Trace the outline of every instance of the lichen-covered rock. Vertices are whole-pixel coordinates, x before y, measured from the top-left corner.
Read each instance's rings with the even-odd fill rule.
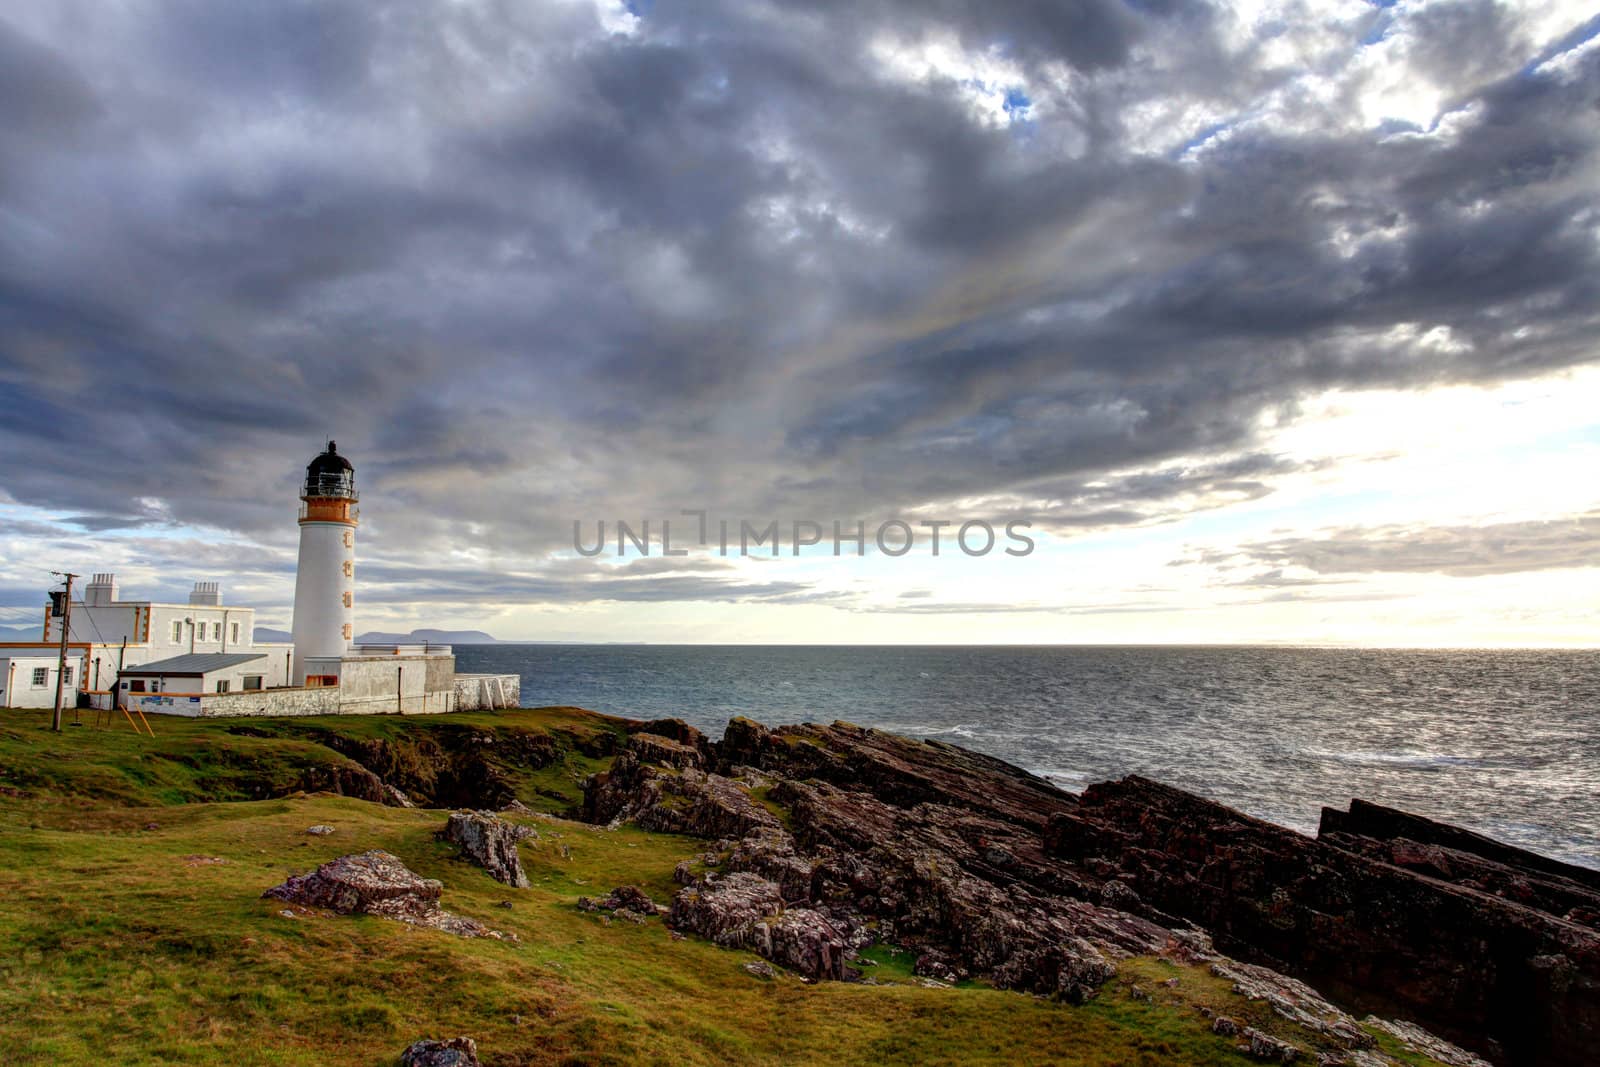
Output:
[[[1309,1030],[1324,1034],[1346,1049],[1370,1049],[1376,1044],[1375,1039],[1352,1017],[1331,1003],[1306,984],[1265,967],[1221,958],[1210,965],[1211,974],[1232,981],[1234,993],[1252,1000],[1264,1001],[1279,1016]]]
[[[993,972],[993,979],[997,987],[1029,991],[1062,999],[1072,1003],[1082,1003],[1116,973],[1116,968],[1095,945],[1082,938],[1074,937],[1059,942],[1013,951]]]
[[[643,890],[636,886],[628,885],[615,888],[605,897],[595,899],[580,897],[577,903],[579,910],[590,912],[607,911],[622,917],[641,921],[658,913],[658,906]]]
[[[730,853],[726,865],[730,871],[750,871],[776,882],[785,900],[800,900],[812,897],[818,863],[797,853],[792,835],[777,826],[754,831],[740,840]]]
[[[1252,1028],[1246,1027],[1241,1036],[1245,1039],[1249,1054],[1256,1058],[1270,1062],[1285,1063],[1294,1063],[1301,1055],[1303,1051],[1291,1044]]]
[[[439,906],[443,883],[416,875],[392,854],[380,849],[330,860],[309,874],[292,877],[264,892],[262,896],[304,906],[327,909],[342,914],[367,914],[449,932],[464,937],[484,937],[515,940],[514,936],[491,930],[475,920],[446,912]]]
[[[291,877],[280,885],[267,890],[263,896],[312,907],[319,907],[345,914],[369,912],[373,906],[391,899],[406,898],[436,903],[442,895],[442,882],[417,876],[392,854],[380,849],[341,857],[323,864],[312,873]]]
[[[468,1037],[459,1036],[446,1040],[424,1039],[415,1042],[405,1050],[400,1059],[400,1067],[480,1067],[475,1040]]]
[[[393,785],[385,783],[383,787],[384,791],[384,803],[391,806],[406,808],[415,808],[416,805],[405,792]]]
[[[816,910],[802,907],[786,907],[778,884],[749,872],[737,872],[711,880],[692,884],[679,891],[670,908],[668,921],[674,928],[693,931],[725,947],[750,949],[809,978],[839,980],[856,975],[846,962],[851,952],[846,930]]]
[[[783,906],[782,896],[776,883],[749,872],[737,872],[709,881],[691,884],[678,892],[671,903],[667,921],[674,929],[689,930],[726,947],[750,947],[751,934],[757,921],[779,911]]]
[[[640,750],[649,751],[655,739],[637,747],[638,736],[614,762],[611,770],[592,776],[585,790],[584,813],[586,820],[602,824],[626,819],[647,830],[690,834],[710,838],[739,838],[755,830],[780,828],[775,816],[751,798],[748,792],[729,778],[688,767],[662,766],[640,761]]]
[[[1489,1062],[1434,1035],[1413,1023],[1397,1020],[1385,1020],[1373,1015],[1364,1020],[1369,1025],[1385,1030],[1408,1048],[1450,1067],[1492,1067]]]
[[[517,847],[519,840],[537,836],[536,830],[506,821],[488,812],[457,812],[451,814],[440,835],[443,839],[459,846],[464,856],[480,866],[496,880],[516,888],[528,888],[530,884],[520,862]]]
[[[843,980],[858,976],[858,972],[846,964],[850,954],[847,932],[816,910],[798,907],[787,908],[756,922],[751,937],[751,947],[765,957],[812,979]]]
[[[704,766],[703,755],[697,748],[656,734],[640,733],[630,737],[626,748],[643,762],[655,763],[680,769],[693,768],[698,769]]]

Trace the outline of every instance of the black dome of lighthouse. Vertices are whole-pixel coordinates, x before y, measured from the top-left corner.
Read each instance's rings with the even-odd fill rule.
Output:
[[[353,471],[353,467],[347,459],[337,453],[335,441],[330,440],[325,451],[314,458],[307,466],[307,475],[316,475],[325,473],[334,474]]]
[[[329,440],[327,450],[317,456],[307,465],[303,496],[316,497],[345,497],[354,499],[353,466],[347,459],[336,452],[336,442]]]

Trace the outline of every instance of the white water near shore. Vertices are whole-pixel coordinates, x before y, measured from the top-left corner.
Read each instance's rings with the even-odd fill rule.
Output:
[[[1284,648],[667,646],[489,645],[456,647],[459,670],[521,672],[524,705],[570,704],[630,717],[679,716],[716,737],[733,714],[769,723],[840,720],[968,747],[1016,763],[1070,791],[1129,773],[1143,773],[1301,831],[1314,832],[1322,805],[1344,806],[1355,796],[1444,820],[1565,860],[1600,869],[1600,652],[1527,650],[1416,651]]]

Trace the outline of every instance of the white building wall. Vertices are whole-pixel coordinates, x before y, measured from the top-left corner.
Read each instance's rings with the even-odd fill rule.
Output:
[[[289,643],[273,643],[261,642],[253,645],[249,651],[260,652],[266,654],[266,659],[258,662],[265,664],[266,684],[269,688],[285,687],[293,684],[293,645]]]
[[[341,713],[433,713],[453,710],[452,684],[454,657],[447,655],[345,657],[340,666],[339,705]]]
[[[53,708],[59,662],[58,654],[30,649],[9,652],[0,648],[0,707],[21,708]],[[80,649],[70,649],[67,661],[71,682],[63,689],[63,707],[70,708],[76,705],[78,689],[82,686],[85,657]],[[34,683],[35,672],[44,670],[44,683]]]
[[[336,522],[303,522],[301,528],[292,628],[295,653],[294,682],[302,685],[307,673],[305,660],[315,657],[339,657],[348,652],[354,632],[354,526]]]
[[[124,639],[129,643],[124,665],[150,662],[190,652],[254,652],[254,608],[141,602],[119,602],[106,607],[73,602],[69,641],[119,646]],[[45,642],[59,640],[60,619],[47,619],[43,632]]]

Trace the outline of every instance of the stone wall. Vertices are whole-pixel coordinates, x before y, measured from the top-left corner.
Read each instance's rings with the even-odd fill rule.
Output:
[[[520,706],[520,676],[513,674],[498,675],[488,674],[470,674],[454,676],[454,710],[487,710],[497,708],[515,708]]]
[[[337,687],[293,688],[208,695],[201,697],[201,716],[206,717],[285,717],[336,714],[340,712],[339,691]]]
[[[223,693],[126,694],[129,708],[151,713],[194,717],[282,717],[345,714],[436,714],[454,711],[519,707],[520,677],[516,675],[453,675],[450,656],[350,658],[343,661],[340,685],[314,688],[284,688]]]
[[[197,694],[176,693],[124,694],[124,700],[129,709],[146,713],[199,717],[287,716],[333,714],[338,712],[338,688],[329,687],[320,689],[276,689]]]

